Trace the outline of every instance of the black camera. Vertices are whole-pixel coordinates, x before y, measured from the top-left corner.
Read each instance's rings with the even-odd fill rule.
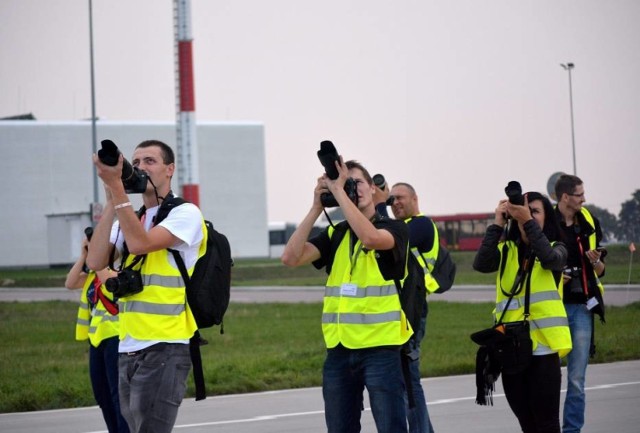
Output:
[[[583,293],[582,281],[581,276],[582,278],[582,267],[567,267],[563,269],[563,273],[567,276],[572,278],[567,284],[570,293],[578,294],[579,293]]]
[[[386,186],[386,181],[385,177],[381,174],[375,174],[372,179],[374,183],[379,189],[384,190]],[[385,203],[388,206],[392,206],[396,198],[392,195],[390,195],[387,199]]]
[[[339,161],[339,156],[335,147],[331,141],[321,141],[320,149],[317,153],[319,159],[325,170],[325,172],[330,179],[334,180],[338,178],[339,174],[335,165],[335,161]],[[357,206],[358,202],[357,187],[357,183],[350,177],[345,183],[344,190],[351,201]],[[329,192],[322,193],[320,198],[322,206],[326,208],[337,207],[338,204],[334,196]]]
[[[115,297],[120,298],[130,296],[139,293],[143,290],[143,286],[142,277],[139,271],[136,271],[132,269],[124,269],[118,273],[116,277],[108,278],[105,282],[105,286],[108,291],[112,293]]]
[[[521,206],[524,205],[524,197],[522,194],[522,188],[519,182],[515,181],[510,181],[505,188],[505,192],[508,198],[510,203]]]
[[[563,273],[568,276],[572,278],[577,278],[581,277],[581,268],[579,267],[567,267],[563,269]]]
[[[121,179],[127,193],[144,193],[146,190],[148,177],[147,173],[136,167],[133,167],[127,160],[123,158],[123,163]],[[98,157],[103,164],[111,166],[116,166],[121,152],[112,140],[107,140],[101,141],[102,148],[98,152]]]

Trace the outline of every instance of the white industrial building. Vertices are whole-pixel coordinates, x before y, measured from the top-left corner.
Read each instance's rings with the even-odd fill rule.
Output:
[[[0,181],[5,189],[0,207],[0,268],[67,265],[74,262],[78,256],[84,228],[92,224],[91,205],[94,201],[94,173],[92,161],[92,126],[90,121],[64,122],[47,122],[27,120],[0,121]],[[230,238],[233,258],[269,257],[269,238],[267,220],[266,174],[264,136],[264,126],[260,123],[198,122],[197,130],[200,207],[205,217],[213,222],[215,227]],[[148,139],[157,139],[168,143],[177,153],[175,124],[171,122],[132,122],[98,121],[96,126],[98,146],[102,139],[111,139],[116,143],[126,158],[130,159],[136,144]],[[131,194],[133,206],[141,206],[141,197]],[[98,181],[99,203],[104,201],[104,190]],[[179,194],[178,179],[175,175],[172,183],[175,194]]]

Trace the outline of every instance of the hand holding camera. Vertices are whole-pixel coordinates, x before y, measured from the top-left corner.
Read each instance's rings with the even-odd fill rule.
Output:
[[[120,176],[126,193],[143,193],[146,191],[148,176],[145,172],[136,167],[133,167],[123,156],[122,161],[122,171]],[[113,141],[109,140],[103,140],[101,143],[102,148],[98,152],[97,157],[102,164],[112,167],[117,166],[121,153],[120,151]]]
[[[510,217],[521,223],[524,223],[532,218],[528,203],[525,195],[522,194],[522,189],[520,183],[516,181],[510,181],[505,188],[505,192],[508,198],[507,211],[507,217]]]
[[[331,141],[322,141],[320,149],[317,153],[319,159],[325,170],[327,177],[331,180],[338,180],[340,174],[336,165],[336,162],[341,163],[340,157],[335,147]],[[351,178],[347,178],[344,185],[344,190],[351,201],[357,206],[358,202],[357,189],[357,183]],[[326,192],[321,194],[320,198],[322,206],[326,208],[337,207],[338,204],[334,196],[331,192]]]

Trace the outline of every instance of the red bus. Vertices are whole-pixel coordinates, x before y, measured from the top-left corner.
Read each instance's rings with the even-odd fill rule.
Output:
[[[458,251],[477,251],[485,234],[487,227],[493,223],[495,218],[495,213],[466,213],[461,214],[434,216],[429,217],[437,224],[440,238],[440,243],[451,250]]]

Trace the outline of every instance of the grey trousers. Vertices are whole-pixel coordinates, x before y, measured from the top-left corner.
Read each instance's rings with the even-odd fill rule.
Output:
[[[170,433],[176,421],[178,410],[185,393],[187,377],[191,366],[191,362],[188,344],[175,344],[159,343],[141,351],[130,354],[121,353],[118,360],[119,372],[119,391],[121,412],[129,426],[131,433]]]

